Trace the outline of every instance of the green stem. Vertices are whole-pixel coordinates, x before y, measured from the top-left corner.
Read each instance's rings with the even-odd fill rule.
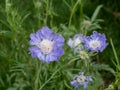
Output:
[[[48,14],[49,8],[49,0],[46,0],[46,16],[45,21],[45,25],[47,25]]]
[[[66,64],[61,67],[58,67],[57,69],[51,76],[39,89],[39,90],[43,90],[43,87],[53,78],[54,78],[55,75],[62,69],[66,67],[66,66],[71,64],[73,62],[70,62]],[[72,60],[72,61],[76,61],[74,60],[76,59]],[[61,65],[60,64],[60,66],[61,66]]]
[[[55,71],[49,79],[38,89],[40,90],[44,89],[43,88],[54,76],[61,68],[59,68],[59,69]]]
[[[73,7],[71,12],[69,22],[68,26],[68,30],[70,30],[70,26],[71,24],[72,18],[75,12],[77,6],[81,0],[77,0],[77,1]]]
[[[111,38],[110,41],[113,51],[116,61],[117,65],[116,63],[116,68],[117,66],[119,71],[120,70],[119,65],[120,67],[120,63],[116,52],[114,45],[113,46],[113,42]]]
[[[35,86],[35,90],[38,90],[39,80],[40,73],[41,63],[36,62],[36,73]],[[36,61],[38,61],[37,59]]]

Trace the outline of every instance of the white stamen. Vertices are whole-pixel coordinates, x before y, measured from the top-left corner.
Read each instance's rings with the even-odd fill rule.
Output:
[[[100,47],[100,43],[101,45],[100,40],[99,42],[96,38],[96,40],[91,40],[89,44],[89,45],[92,49],[96,49],[96,48]]]
[[[81,83],[85,82],[86,78],[84,75],[80,75],[79,77],[78,75],[77,82]]]
[[[82,41],[78,38],[76,38],[73,42],[73,47],[75,47],[79,45]]]
[[[53,44],[52,41],[45,39],[43,40],[42,40],[40,44],[38,46],[43,54],[45,54],[45,55],[50,53],[51,52],[53,48]]]

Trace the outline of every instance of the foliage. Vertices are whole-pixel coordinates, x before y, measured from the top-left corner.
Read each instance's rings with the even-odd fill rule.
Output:
[[[97,18],[101,9],[103,5],[99,5],[95,10],[92,15],[88,17],[84,12],[85,5],[88,0],[28,0],[24,1],[18,0],[1,0],[0,3],[0,58],[0,89],[3,90],[49,90],[47,89],[54,90],[73,90],[73,87],[70,86],[70,82],[75,75],[82,70],[82,66],[86,66],[90,64],[81,60],[80,56],[76,55],[73,54],[71,49],[67,46],[67,41],[69,37],[73,37],[74,34],[78,33],[82,33],[87,36],[88,35],[94,30],[98,30],[102,29],[102,28],[99,23],[104,21],[101,19]],[[53,62],[49,64],[47,64],[37,59],[33,59],[30,55],[28,50],[29,46],[29,35],[44,26],[48,25],[55,33],[60,33],[66,39],[64,47],[65,53],[60,59],[58,62]],[[119,65],[119,60],[111,40],[111,43],[116,60],[112,63],[116,66],[116,70],[112,69],[109,65],[107,65],[101,60],[102,64],[97,62],[97,55],[95,55],[99,53],[91,53],[91,60],[90,69],[89,67],[92,77],[93,75],[93,82],[88,86],[89,90],[104,90],[104,80],[102,76],[102,71],[110,73],[114,76],[115,76],[115,82],[109,85],[108,90],[112,85],[115,89],[115,86],[119,87],[120,80]]]
[[[115,73],[115,75],[114,75],[116,79],[115,80],[112,84],[110,84],[108,88],[105,90],[111,90],[118,89],[119,90],[120,88],[120,65],[118,64],[120,64],[118,56],[113,43],[112,39],[110,39],[110,41],[112,48],[115,58],[115,60],[112,60],[112,61],[116,68]]]

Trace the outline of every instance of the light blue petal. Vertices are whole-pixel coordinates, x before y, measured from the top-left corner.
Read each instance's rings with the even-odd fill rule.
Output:
[[[83,86],[85,90],[88,88],[88,82],[84,82]]]
[[[34,46],[29,48],[30,52],[30,53],[32,56],[33,57],[37,57],[37,55],[40,51],[39,48],[38,48]]]
[[[52,40],[53,38],[52,30],[47,27],[48,26],[46,26],[42,28],[41,31],[42,37],[45,39]]]
[[[37,54],[37,57],[40,59],[38,60],[47,61],[45,59],[45,55],[40,52]]]
[[[69,39],[67,44],[72,48],[73,48],[73,40],[71,39]]]
[[[54,34],[54,36],[53,40],[54,44],[58,47],[62,47],[64,45],[64,41],[65,41],[63,37],[62,36],[58,34]]]
[[[29,41],[30,45],[36,45],[40,43],[40,39],[39,39],[35,36],[37,35],[33,33],[31,34],[30,35],[30,43]]]

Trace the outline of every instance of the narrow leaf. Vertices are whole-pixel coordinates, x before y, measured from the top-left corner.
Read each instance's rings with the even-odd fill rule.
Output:
[[[96,19],[99,12],[103,5],[99,5],[95,10],[91,18],[91,22],[95,21],[95,19]]]

